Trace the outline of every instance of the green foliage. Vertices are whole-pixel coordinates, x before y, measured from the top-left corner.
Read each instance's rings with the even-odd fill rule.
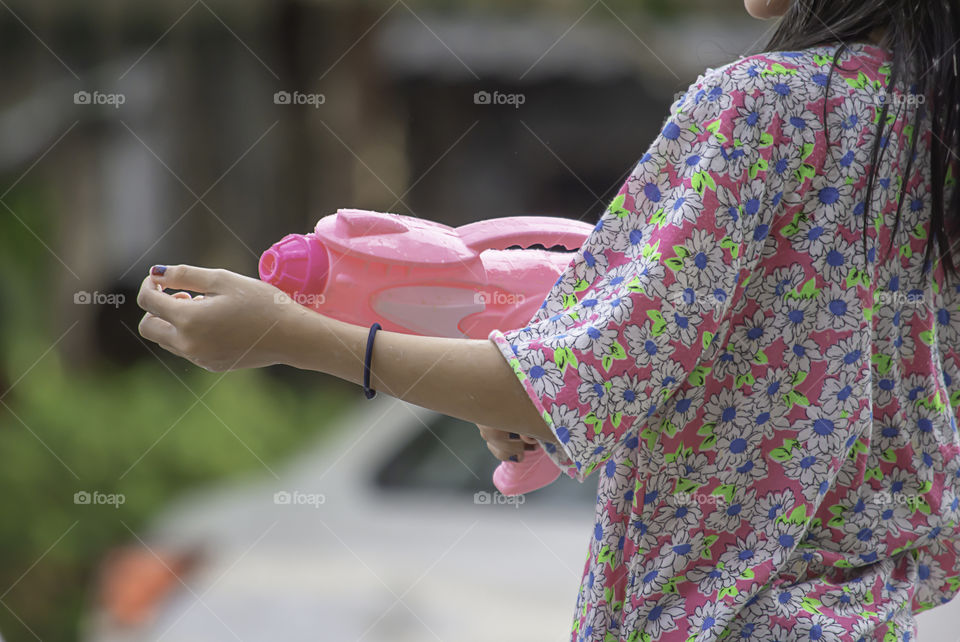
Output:
[[[279,474],[282,460],[332,422],[356,398],[343,392],[347,385],[319,375],[309,376],[309,394],[281,380],[266,369],[211,374],[180,359],[165,356],[166,367],[151,356],[126,369],[90,366],[80,370],[66,367],[54,342],[73,322],[58,301],[73,296],[50,285],[66,273],[67,287],[73,287],[74,278],[43,244],[69,233],[69,219],[56,217],[44,193],[25,184],[4,200],[16,214],[6,211],[0,217],[0,452],[4,453],[0,474],[0,597],[0,628],[6,640],[76,640],[82,614],[90,608],[93,575],[104,553],[115,545],[137,543],[129,529],[144,536],[152,518],[176,497],[198,486],[243,475],[272,480],[267,465]],[[121,506],[75,504],[74,494],[81,491],[124,495]]]
[[[147,362],[123,371],[80,377],[68,377],[51,352],[12,390],[0,408],[0,447],[5,463],[0,469],[0,510],[4,516],[0,526],[0,583],[5,589],[26,573],[4,600],[42,639],[70,639],[87,598],[94,568],[107,547],[135,541],[124,523],[136,532],[174,496],[192,487],[241,473],[273,479],[267,471],[346,407],[347,396],[330,386],[308,396],[300,394],[260,371],[239,371],[223,377],[193,368],[177,375],[204,400],[198,404],[192,392],[158,364]],[[121,506],[74,504],[74,494],[79,491],[124,495]],[[0,613],[0,626],[8,640],[33,639],[7,612]],[[39,356],[44,346],[34,340],[22,352]],[[32,570],[30,565],[69,530]]]

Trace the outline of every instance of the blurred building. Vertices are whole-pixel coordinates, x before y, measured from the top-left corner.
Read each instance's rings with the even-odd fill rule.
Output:
[[[0,13],[0,48],[10,61],[0,109],[0,171],[8,178],[10,214],[30,229],[42,227],[11,205],[18,190],[41,185],[48,197],[52,234],[36,234],[56,263],[55,305],[68,306],[77,290],[124,293],[128,306],[92,306],[63,346],[68,360],[81,365],[104,355],[123,362],[143,353],[135,338],[117,330],[120,320],[133,328],[139,317],[133,295],[152,262],[216,265],[253,275],[259,253],[287,232],[309,230],[317,218],[348,206],[410,214],[457,225],[485,218],[536,213],[595,221],[663,123],[671,99],[708,66],[724,63],[757,46],[761,27],[737,12],[666,18],[639,12],[640,3],[536,3],[485,7],[439,3],[257,2],[238,4],[199,1],[132,7],[122,3],[13,3]]]

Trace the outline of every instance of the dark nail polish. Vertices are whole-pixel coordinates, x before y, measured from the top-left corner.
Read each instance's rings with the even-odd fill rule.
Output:
[[[154,265],[151,269],[151,275],[158,276],[163,276],[167,268],[166,266],[162,265]]]
[[[535,444],[525,444],[524,446],[524,450],[529,451],[535,450],[538,446]]]
[[[513,462],[519,462],[518,456],[514,455],[509,457],[509,460]]]
[[[520,438],[519,434],[510,432],[512,433],[510,433],[508,434],[509,438],[513,440],[519,440]]]

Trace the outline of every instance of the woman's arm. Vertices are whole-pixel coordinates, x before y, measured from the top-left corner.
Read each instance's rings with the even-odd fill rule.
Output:
[[[497,427],[502,430],[548,440],[555,439],[525,392],[517,377],[494,343],[488,340],[427,337],[380,330],[375,335],[371,363],[370,386],[375,390],[426,408],[470,422]],[[369,328],[342,322],[298,306],[295,315],[289,322],[290,331],[286,338],[287,364],[298,368],[321,371],[362,386],[363,364]]]
[[[354,383],[362,384],[363,362],[369,328],[332,319],[291,302],[272,285],[228,271],[181,265],[168,267],[163,274],[146,277],[137,300],[146,313],[139,327],[142,336],[210,371],[280,364],[327,373]],[[521,383],[494,343],[488,340],[425,337],[381,330],[376,333],[371,361],[371,387],[379,392],[466,421],[545,440],[555,439],[525,392]],[[194,291],[205,295],[199,300],[164,293],[164,288]]]

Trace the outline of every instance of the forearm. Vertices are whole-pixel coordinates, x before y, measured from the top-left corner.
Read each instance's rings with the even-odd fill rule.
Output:
[[[492,341],[487,340],[426,337],[380,330],[376,333],[371,360],[370,385],[373,389],[408,402],[463,420],[545,440],[554,440],[553,435],[527,395],[516,375]],[[363,364],[369,328],[346,323],[300,308],[285,322],[283,332],[284,362],[295,367],[323,372],[362,385]]]

